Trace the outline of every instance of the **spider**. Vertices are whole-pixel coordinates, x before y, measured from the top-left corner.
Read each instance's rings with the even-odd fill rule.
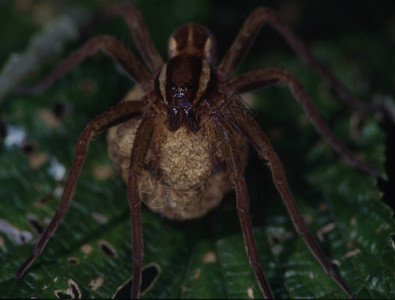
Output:
[[[219,204],[225,192],[233,188],[236,193],[236,204],[248,258],[265,299],[274,297],[262,268],[250,218],[248,194],[243,172],[246,162],[248,143],[269,163],[274,183],[282,198],[297,231],[322,267],[349,298],[355,295],[331,264],[309,232],[286,180],[284,169],[280,160],[263,131],[245,109],[238,95],[274,84],[286,84],[303,108],[317,130],[347,162],[365,172],[381,177],[379,172],[358,159],[336,138],[312,103],[298,79],[284,69],[274,68],[253,71],[236,77],[231,76],[247,53],[262,25],[267,23],[275,29],[305,61],[324,75],[341,94],[346,94],[342,87],[321,65],[276,12],[262,7],[255,9],[245,22],[228,51],[218,66],[215,65],[215,43],[213,35],[207,28],[197,24],[187,24],[175,30],[170,37],[168,45],[169,59],[165,64],[154,46],[142,17],[138,11],[128,2],[103,10],[106,15],[120,15],[127,21],[144,64],[140,62],[134,54],[115,38],[105,35],[94,37],[66,59],[38,85],[29,91],[42,91],[85,59],[101,50],[113,57],[139,86],[143,92],[141,98],[124,101],[93,119],[84,129],[77,142],[73,161],[58,209],[31,254],[15,274],[19,279],[43,250],[69,207],[71,199],[87,154],[91,138],[109,128],[109,148],[110,156],[126,181],[132,228],[133,270],[132,298],[139,298],[142,278],[143,245],[141,207],[142,200],[153,210],[175,220],[186,220],[200,217]],[[143,189],[151,192],[142,194]]]

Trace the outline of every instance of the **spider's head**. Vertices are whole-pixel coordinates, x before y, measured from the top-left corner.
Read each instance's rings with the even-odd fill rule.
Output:
[[[213,79],[213,72],[210,66],[214,61],[215,53],[215,46],[213,37],[211,33],[207,28],[197,24],[187,24],[175,30],[169,40],[169,62],[163,66],[157,80],[157,88],[167,108],[167,125],[170,130],[175,131],[181,126],[184,126],[195,132],[198,129],[199,121],[196,111],[201,99],[205,97],[212,85]]]
[[[213,72],[207,61],[197,56],[187,55],[184,54],[175,56],[166,64],[162,68],[157,80],[157,88],[167,109],[167,123],[170,130],[175,131],[182,125],[193,131],[198,130],[199,120],[196,112],[201,101],[212,88],[214,80]]]
[[[168,46],[168,51],[169,59],[182,54],[189,55],[197,56],[205,59],[210,64],[214,64],[216,55],[215,41],[213,36],[209,29],[205,27],[198,24],[191,23],[182,26],[176,29],[172,34],[169,39]]]

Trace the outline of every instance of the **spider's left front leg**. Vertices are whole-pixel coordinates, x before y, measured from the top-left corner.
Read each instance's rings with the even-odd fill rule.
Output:
[[[154,117],[155,119],[155,114],[146,114],[141,121],[137,129],[133,145],[130,161],[127,180],[128,198],[131,216],[132,238],[133,260],[133,276],[132,297],[133,299],[140,298],[140,291],[142,280],[142,268],[141,264],[143,257],[143,238],[142,231],[141,208],[141,200],[138,193],[138,179],[143,168],[144,162],[150,143],[155,124]]]
[[[274,84],[283,83],[287,84],[293,95],[299,102],[311,121],[318,133],[324,137],[333,149],[351,165],[369,174],[385,180],[382,174],[378,170],[357,158],[334,134],[328,126],[304,89],[302,85],[296,77],[282,68],[270,68],[268,69],[255,71],[244,74],[234,78],[228,81],[229,88],[240,93],[248,92]]]
[[[237,209],[245,243],[247,253],[250,264],[253,269],[259,285],[266,299],[270,299],[274,298],[270,286],[262,269],[255,237],[253,231],[249,209],[249,201],[247,188],[243,173],[243,167],[241,161],[237,143],[232,133],[234,130],[225,118],[219,112],[213,116],[213,124],[218,144],[220,144],[225,157],[230,183],[234,186],[236,193]]]

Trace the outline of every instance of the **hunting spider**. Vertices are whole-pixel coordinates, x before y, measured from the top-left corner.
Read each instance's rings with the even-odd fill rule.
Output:
[[[262,25],[266,23],[273,27],[304,60],[329,80],[337,92],[348,98],[348,94],[342,87],[321,65],[312,55],[305,45],[294,35],[278,14],[266,8],[257,8],[248,17],[230,48],[218,66],[215,66],[215,42],[209,30],[197,24],[188,24],[176,29],[170,37],[168,45],[169,61],[165,64],[153,44],[141,15],[131,4],[126,3],[103,10],[106,15],[120,15],[127,21],[144,64],[120,42],[111,36],[104,35],[93,38],[66,59],[38,85],[30,90],[36,92],[45,89],[61,76],[72,69],[86,58],[102,50],[116,60],[145,93],[140,99],[128,99],[91,120],[78,139],[72,164],[58,209],[31,254],[17,272],[16,277],[21,277],[45,247],[69,207],[76,184],[87,155],[90,139],[94,136],[111,127],[109,137],[109,153],[127,183],[127,192],[131,215],[133,258],[133,282],[132,297],[139,298],[142,277],[143,244],[141,210],[142,199],[152,210],[157,211],[171,219],[184,220],[200,217],[219,204],[225,192],[234,187],[236,194],[236,204],[249,260],[265,298],[274,298],[271,289],[262,269],[250,217],[247,188],[243,173],[248,149],[247,144],[251,143],[260,155],[269,163],[274,183],[284,202],[297,232],[302,236],[307,246],[328,274],[350,298],[355,295],[333,267],[309,232],[288,185],[282,164],[263,131],[245,109],[236,93],[244,93],[274,84],[286,84],[300,103],[316,129],[347,162],[361,170],[379,177],[379,172],[358,159],[336,138],[312,103],[298,79],[284,69],[274,68],[253,71],[236,77],[231,77],[252,44]],[[163,186],[171,187],[171,195],[165,194]],[[142,189],[151,191],[146,194],[138,193]]]

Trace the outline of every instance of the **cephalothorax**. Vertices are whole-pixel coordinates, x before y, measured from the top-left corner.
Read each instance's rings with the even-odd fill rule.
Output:
[[[245,110],[237,94],[279,83],[287,84],[304,109],[319,133],[327,139],[335,150],[350,163],[363,171],[380,176],[378,171],[355,158],[338,140],[329,129],[305,92],[299,81],[291,73],[279,68],[273,68],[254,71],[234,78],[230,77],[247,52],[262,24],[267,22],[281,34],[299,55],[330,80],[334,87],[344,95],[350,96],[342,87],[319,63],[276,13],[266,8],[257,8],[247,19],[229,50],[219,65],[215,66],[215,43],[209,29],[196,24],[187,24],[176,30],[169,39],[169,61],[164,63],[153,45],[141,15],[129,3],[105,9],[105,15],[123,15],[131,29],[145,66],[122,44],[111,36],[99,36],[92,39],[68,58],[35,89],[42,89],[86,58],[101,49],[112,56],[136,82],[142,91],[142,97],[132,99],[128,98],[92,120],[83,131],[77,142],[74,159],[58,210],[37,244],[33,253],[19,269],[16,276],[21,277],[28,267],[42,251],[68,208],[81,170],[87,154],[90,138],[111,127],[108,139],[110,155],[126,181],[132,226],[133,266],[133,286],[132,297],[140,297],[141,267],[143,256],[143,241],[141,219],[141,202],[145,201],[150,208],[172,219],[183,220],[202,216],[219,203],[225,192],[232,188],[236,190],[237,208],[249,260],[264,296],[270,299],[273,295],[262,269],[250,218],[247,190],[243,174],[247,153],[247,143],[251,143],[263,158],[269,162],[274,182],[284,202],[297,231],[325,270],[349,297],[355,295],[335,270],[311,236],[288,186],[282,165],[265,134]]]

